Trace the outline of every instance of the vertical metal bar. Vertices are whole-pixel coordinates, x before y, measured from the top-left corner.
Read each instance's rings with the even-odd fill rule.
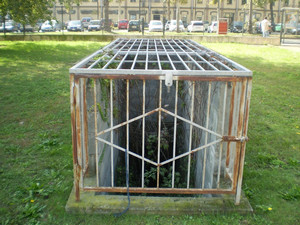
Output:
[[[226,104],[227,90],[228,84],[229,83],[225,82],[224,89],[223,107],[222,124],[221,130],[221,134],[224,135],[225,116],[226,108]],[[217,188],[221,187],[220,186],[220,180],[221,166],[222,156],[223,146],[223,142],[220,143],[219,161],[218,167],[217,184]]]
[[[160,145],[161,137],[161,110],[160,110],[158,114],[159,114],[158,117],[158,144],[157,161],[158,164],[157,169],[157,188],[159,188],[159,179],[160,167],[159,163],[160,165],[160,153],[161,143]],[[159,83],[159,109],[161,109],[162,100],[162,80],[160,80]]]
[[[190,115],[190,121],[193,122],[194,116],[194,106],[195,90],[195,81],[192,81],[192,99]],[[189,188],[190,182],[190,174],[191,158],[191,154],[189,154],[188,159],[188,165],[187,182],[187,188]],[[193,126],[194,125],[190,124],[190,128],[189,143],[189,152],[191,152],[192,148],[192,136]]]
[[[75,197],[76,201],[79,201],[80,199],[79,183],[78,174],[78,163],[77,148],[77,144],[76,125],[76,94],[77,92],[74,80],[74,75],[72,74],[70,74],[70,89],[71,113],[72,134],[72,138],[73,156],[73,163],[74,181]]]
[[[237,137],[241,137],[243,133],[243,126],[245,107],[246,89],[247,79],[244,79],[242,82],[242,87],[240,99],[239,110],[238,124],[237,131]],[[236,154],[234,162],[233,179],[233,191],[236,191],[237,180],[238,176],[238,171],[240,163],[241,146],[241,142],[237,142],[236,145]]]
[[[97,89],[97,79],[94,79],[94,122],[95,136],[96,136],[98,132],[97,121]],[[96,138],[95,139],[95,152],[96,160],[95,158],[96,168],[96,186],[99,187],[99,161],[98,146],[98,142]]]
[[[142,188],[144,188],[144,178],[145,162],[144,158],[145,156],[145,117],[143,117],[142,126],[142,159],[143,157],[142,162]],[[147,81],[143,80],[143,116],[145,113],[145,82]]]
[[[232,82],[232,91],[231,96],[230,109],[229,120],[228,131],[228,135],[231,136],[232,134],[233,118],[234,109],[235,101],[235,96],[236,82]],[[230,167],[229,166],[230,160],[230,146],[231,142],[228,142],[227,145],[226,162],[226,168]]]
[[[175,158],[176,154],[176,143],[177,137],[176,139],[177,133],[177,119],[176,115],[177,117],[178,101],[178,80],[176,80],[176,85],[175,102],[175,112],[174,112],[176,116],[174,118],[174,127],[173,144],[173,158]],[[175,159],[172,163],[172,188],[174,188],[175,172]]]
[[[209,123],[210,106],[211,100],[210,101],[211,96],[210,98],[211,92],[211,82],[209,82],[208,94],[207,107],[206,124],[206,129],[208,129]],[[207,148],[205,148],[204,151],[203,169],[202,172],[202,189],[204,189],[205,176],[206,166],[206,159],[207,153],[206,155]],[[205,139],[205,145],[207,144],[208,138],[208,132],[206,132]]]
[[[244,162],[245,154],[246,142],[242,142],[241,147],[241,151],[240,162],[238,178],[237,184],[237,188],[235,202],[236,205],[240,204],[241,195],[241,191],[243,174]],[[248,79],[247,92],[245,110],[244,122],[243,131],[243,136],[246,137],[247,135],[248,125],[249,111],[250,105],[250,101],[252,85],[252,78],[250,78]]]
[[[87,80],[85,79],[83,79],[83,108],[84,126],[84,139],[85,157],[85,161],[84,166],[85,172],[88,172],[89,155],[88,154],[88,126],[87,111],[87,107],[86,90]]]
[[[126,126],[126,141],[127,157],[127,166],[126,170],[128,171],[129,174],[129,152],[128,154],[129,150],[129,123],[128,125],[129,117],[129,81],[127,78],[126,83],[126,123],[127,121]]]
[[[83,182],[82,163],[82,139],[81,132],[82,134],[81,127],[81,122],[80,103],[80,79],[75,78],[76,96],[76,104],[75,108],[76,110],[76,125],[77,143],[77,149],[78,165],[78,169],[77,173],[79,181],[79,187],[82,188],[83,188]]]
[[[114,80],[110,79],[110,127],[112,128],[113,126],[113,81]],[[114,187],[114,151],[113,153],[114,149],[112,145],[111,146],[111,186]],[[113,134],[113,130],[111,130],[110,135],[111,133],[111,142],[113,145],[113,138],[114,138]]]

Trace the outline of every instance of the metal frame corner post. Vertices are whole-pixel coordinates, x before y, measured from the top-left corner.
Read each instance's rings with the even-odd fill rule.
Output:
[[[246,140],[244,140],[240,145],[240,154],[238,171],[237,184],[236,189],[235,204],[238,205],[240,204],[241,197],[242,181],[243,177],[244,163],[246,147]],[[244,109],[243,128],[242,136],[245,137],[247,137],[248,124],[249,115],[250,101],[252,85],[252,78],[248,78],[247,81],[246,92]]]
[[[79,115],[77,115],[77,108],[79,108],[78,103],[79,98],[78,91],[79,93],[78,86],[78,79],[76,80],[75,81],[74,74],[70,74],[70,92],[71,112],[71,117],[72,135],[72,139],[73,159],[73,163],[74,181],[75,197],[76,201],[80,201],[80,190],[79,186],[80,180],[81,168],[79,164],[78,153],[78,149],[80,152],[80,140],[78,140],[78,127],[79,129],[81,128],[77,126],[78,119]],[[78,148],[79,145],[79,150]]]

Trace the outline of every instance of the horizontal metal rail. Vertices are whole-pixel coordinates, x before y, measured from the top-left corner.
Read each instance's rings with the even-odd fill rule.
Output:
[[[132,193],[142,193],[163,194],[235,194],[235,191],[231,189],[204,189],[188,188],[190,189],[182,188],[147,188],[129,187],[129,192]],[[108,187],[84,187],[83,189],[84,191],[101,192],[114,192],[125,193],[127,192],[127,188],[123,187],[112,187],[114,188]]]

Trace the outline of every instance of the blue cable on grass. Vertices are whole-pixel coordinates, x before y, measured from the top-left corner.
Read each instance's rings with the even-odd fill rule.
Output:
[[[125,149],[125,160],[126,176],[126,182],[127,190],[128,204],[126,209],[119,213],[114,214],[115,217],[119,217],[126,213],[129,210],[130,206],[130,201],[129,186],[129,170],[127,166],[127,149]]]

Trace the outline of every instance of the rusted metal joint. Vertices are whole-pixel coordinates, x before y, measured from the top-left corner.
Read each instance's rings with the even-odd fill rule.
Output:
[[[249,139],[250,138],[246,137],[241,136],[243,137],[229,136],[223,136],[222,139],[223,141],[228,142],[243,142],[241,143],[249,141]]]

